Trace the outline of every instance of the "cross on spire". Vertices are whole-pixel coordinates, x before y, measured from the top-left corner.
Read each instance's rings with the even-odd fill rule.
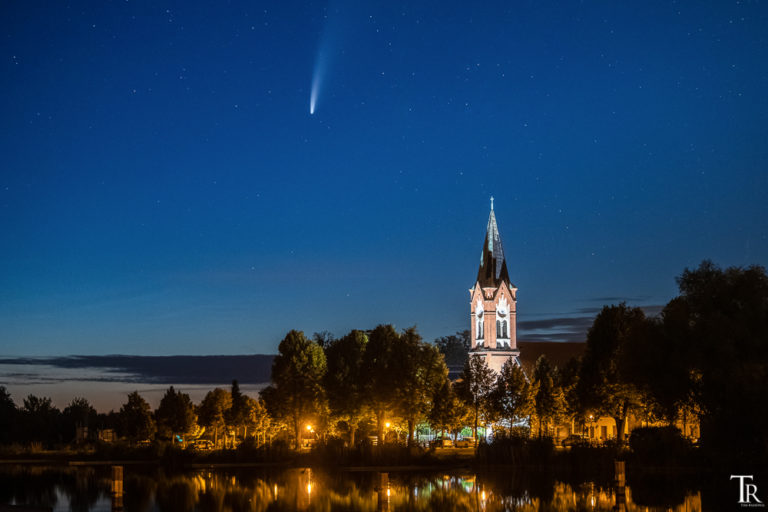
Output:
[[[494,208],[494,204],[493,206],[494,201],[494,197],[492,196],[490,197],[491,205],[491,210],[495,209]]]

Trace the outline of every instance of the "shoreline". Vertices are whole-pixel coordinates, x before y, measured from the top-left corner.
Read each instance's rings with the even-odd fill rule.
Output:
[[[0,459],[0,468],[10,466],[82,467],[123,466],[171,467],[175,469],[215,469],[238,468],[280,468],[287,469],[310,468],[354,473],[367,472],[433,472],[466,470],[476,472],[499,472],[514,469],[541,472],[562,470],[570,465],[558,464],[533,465],[529,464],[481,464],[471,459],[461,461],[451,460],[444,463],[428,464],[421,463],[407,464],[336,465],[321,463],[314,461],[289,460],[262,462],[257,461],[247,462],[221,462],[175,461],[170,465],[162,459],[116,459],[76,460],[56,458],[36,458],[34,459]],[[631,462],[627,464],[635,471],[654,474],[673,472],[680,474],[711,474],[714,468],[704,465],[644,465]]]

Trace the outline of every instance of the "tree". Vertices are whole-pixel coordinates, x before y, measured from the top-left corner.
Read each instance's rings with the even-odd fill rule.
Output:
[[[257,400],[250,397],[246,397],[245,409],[246,413],[245,423],[246,433],[250,430],[257,438],[262,437],[266,442],[266,437],[272,426],[272,422],[262,399]]]
[[[354,330],[345,336],[328,344],[325,349],[328,370],[324,379],[324,383],[331,414],[338,420],[343,421],[348,425],[349,442],[352,447],[355,443],[355,434],[357,426],[364,417],[365,413],[364,401],[365,376],[362,372],[363,366],[363,359],[368,339],[363,331]]]
[[[298,450],[300,442],[300,433],[305,423],[312,420],[319,421],[324,414],[327,406],[322,382],[326,371],[326,359],[322,348],[316,343],[306,338],[302,332],[291,330],[278,346],[279,353],[273,361],[271,378],[272,384],[262,392],[262,396],[271,415],[289,424],[293,434],[295,446]]]
[[[533,393],[534,409],[538,422],[538,437],[542,438],[542,427],[544,426],[547,431],[550,421],[556,422],[562,415],[564,411],[564,398],[562,392],[556,384],[557,378],[557,372],[556,367],[552,367],[545,355],[541,355],[538,359],[535,364],[533,375]]]
[[[134,391],[128,395],[127,401],[120,409],[118,421],[125,436],[135,442],[145,440],[151,440],[154,436],[157,429],[149,403],[144,398],[139,395],[138,391]]]
[[[396,360],[400,362],[394,369],[397,376],[397,385],[393,390],[396,395],[396,406],[402,417],[406,420],[408,427],[408,446],[412,445],[414,441],[414,433],[417,422],[424,418],[430,410],[432,398],[447,377],[448,373],[443,357],[435,346],[423,342],[414,327],[405,331],[396,342],[394,350]]]
[[[225,415],[226,423],[234,429],[236,438],[240,428],[244,426],[247,434],[247,428],[246,424],[248,419],[247,401],[248,397],[241,392],[237,378],[232,381],[230,396],[230,407],[226,410]]]
[[[232,395],[226,390],[220,388],[216,388],[208,392],[198,408],[198,416],[200,425],[204,426],[214,432],[214,447],[219,448],[219,433],[225,429],[227,425],[227,414],[233,407]]]
[[[434,340],[434,343],[440,352],[444,355],[445,361],[448,366],[463,366],[466,361],[471,345],[470,335],[469,330],[463,330],[451,335],[440,337]]]
[[[488,366],[484,358],[479,356],[471,356],[468,359],[458,380],[457,393],[472,411],[473,423],[473,430],[476,446],[478,441],[477,434],[479,419],[490,411],[490,392],[492,388],[494,380],[494,373]]]
[[[42,442],[50,445],[59,439],[58,430],[58,426],[61,412],[52,405],[51,399],[47,397],[39,397],[30,394],[27,398],[23,400],[23,407],[20,412],[21,424],[19,428],[22,438],[27,441],[33,441]]]
[[[97,414],[96,410],[91,406],[87,399],[76,397],[70,403],[62,412],[62,429],[66,440],[70,440],[76,438],[76,431],[77,427],[93,428],[96,422]]]
[[[18,410],[14,402],[4,386],[0,386],[0,443],[4,444],[9,443],[15,440],[15,432],[17,425],[18,417]]]
[[[740,464],[746,461],[764,462],[768,457],[768,410],[758,405],[765,402],[765,384],[768,380],[768,276],[762,266],[733,267],[723,270],[709,261],[705,261],[695,270],[686,269],[677,280],[681,295],[665,308],[663,320],[670,338],[683,347],[680,352],[685,355],[684,368],[688,378],[687,389],[701,414],[701,443],[703,448],[718,456],[737,459]]]
[[[332,333],[326,330],[322,331],[313,333],[312,340],[325,350],[333,343],[336,339]]]
[[[687,328],[688,318],[675,318],[680,310],[678,301],[674,299],[664,309],[660,318],[646,318],[635,327],[627,338],[617,363],[621,374],[640,391],[642,398],[639,409],[634,414],[651,420],[664,419],[673,425],[681,409],[689,404],[690,393],[688,388],[689,358],[684,344],[676,342],[676,336],[671,332],[680,322],[684,322]]]
[[[519,364],[510,358],[505,362],[490,394],[491,407],[495,416],[504,421],[511,427],[521,419],[531,415],[533,402],[532,387]]]
[[[641,391],[626,370],[627,365],[621,362],[627,360],[624,353],[631,344],[630,338],[638,335],[643,332],[646,317],[641,309],[627,307],[624,302],[616,306],[605,306],[597,316],[587,335],[587,346],[582,360],[576,392],[582,410],[592,410],[599,414],[610,416],[616,421],[617,441],[623,443],[625,425],[629,413],[641,405],[642,398]]]
[[[565,401],[565,413],[569,418],[579,414],[578,399],[576,392],[581,364],[580,357],[572,357],[566,363],[557,373],[557,381],[556,385],[562,390]]]
[[[454,434],[463,427],[463,420],[468,411],[464,403],[457,395],[453,385],[450,380],[446,377],[441,385],[435,392],[431,401],[431,407],[427,418],[432,428],[441,431],[443,435],[448,431]]]
[[[164,395],[156,412],[156,418],[159,431],[165,436],[174,440],[176,435],[182,436],[182,443],[185,443],[186,435],[196,427],[197,418],[195,413],[193,404],[188,394],[176,390],[171,386]]]
[[[398,397],[395,391],[399,385],[398,378],[398,366],[403,362],[398,359],[396,348],[400,340],[398,334],[392,325],[379,325],[371,332],[363,358],[362,367],[362,373],[365,377],[364,394],[364,402],[373,413],[376,419],[377,436],[381,442],[384,438],[384,431],[387,415],[394,411]]]

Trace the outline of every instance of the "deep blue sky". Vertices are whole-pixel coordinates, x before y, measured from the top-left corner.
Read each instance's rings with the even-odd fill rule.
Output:
[[[518,286],[521,339],[573,339],[529,328],[558,325],[566,331],[571,318],[587,315],[602,304],[623,300],[646,307],[664,303],[676,294],[675,276],[707,257],[724,266],[768,263],[768,6],[759,2],[665,3],[577,2],[379,2],[348,2],[177,2],[4,2],[0,18],[0,351],[4,355],[274,353],[278,342],[289,328],[337,333],[392,322],[401,328],[416,324],[427,340],[468,326],[468,291],[475,278],[492,194],[512,280]],[[315,115],[309,115],[310,86],[316,69],[324,73]]]

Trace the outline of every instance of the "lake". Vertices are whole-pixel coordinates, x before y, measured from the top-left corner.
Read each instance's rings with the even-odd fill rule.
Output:
[[[173,471],[129,465],[123,467],[123,490],[122,503],[111,496],[111,468],[107,466],[86,467],[1,465],[0,470],[0,503],[51,507],[56,511],[222,511],[274,511],[295,510],[318,511],[452,511],[543,510],[560,511],[573,510],[596,511],[625,510],[694,512],[702,510],[700,489],[695,486],[665,485],[665,479],[637,484],[635,492],[630,485],[617,492],[611,481],[585,481],[576,479],[566,482],[547,475],[512,469],[474,473],[469,470],[441,472],[404,471],[377,472],[371,471],[326,471],[307,468],[219,468]]]

